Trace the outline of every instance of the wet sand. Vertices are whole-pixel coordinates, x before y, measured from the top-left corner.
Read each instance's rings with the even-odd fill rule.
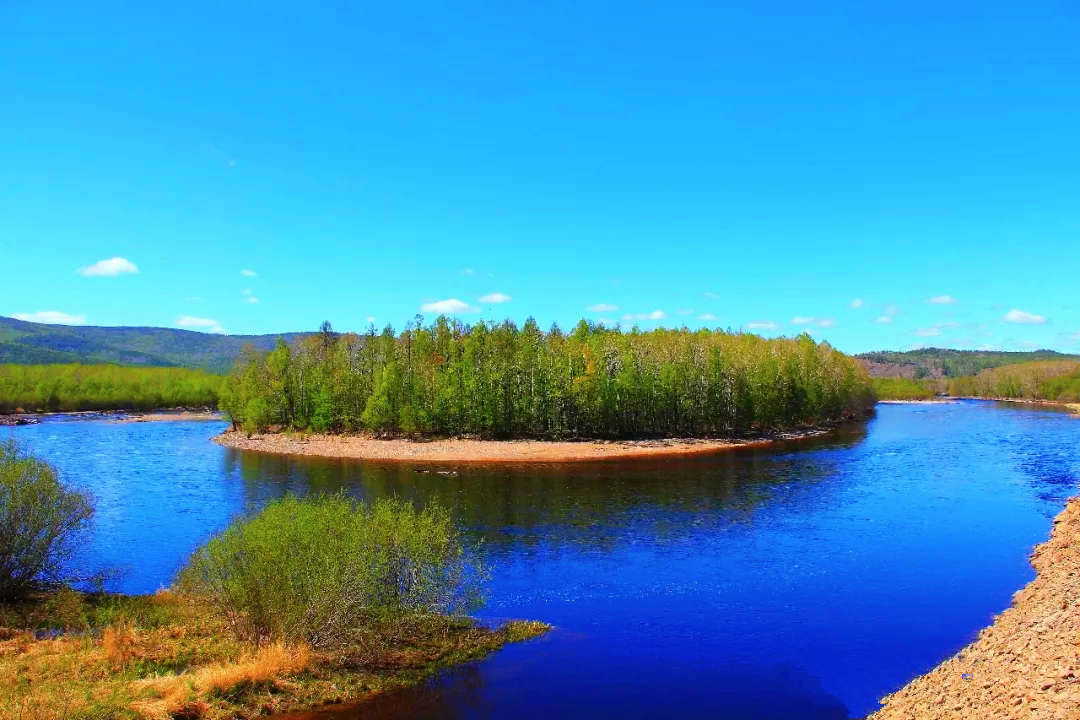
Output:
[[[751,440],[701,439],[671,439],[628,441],[579,441],[439,439],[435,440],[379,439],[358,435],[312,435],[305,437],[277,433],[257,434],[250,438],[242,432],[228,431],[213,438],[214,442],[231,448],[285,455],[309,455],[325,457],[362,459],[393,462],[426,463],[522,463],[587,462],[635,458],[660,458],[704,455],[749,447],[764,447],[774,442],[823,435],[824,429],[782,434],[772,438]]]
[[[972,720],[1080,718],[1080,499],[1074,498],[1055,520],[1050,540],[1034,549],[1031,561],[1038,574],[1036,579],[1014,596],[1013,606],[997,617],[992,625],[981,632],[976,641],[945,662],[883,700],[884,707],[869,718],[873,720],[922,720],[931,718]]]

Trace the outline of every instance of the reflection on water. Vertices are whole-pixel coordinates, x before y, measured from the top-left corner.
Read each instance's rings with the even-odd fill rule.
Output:
[[[549,637],[507,648],[491,658],[443,673],[424,684],[326,717],[516,717],[644,715],[820,719],[861,717],[876,707],[876,699],[965,645],[1033,574],[1025,559],[1080,478],[1080,421],[1043,409],[975,403],[882,406],[870,424],[821,439],[701,458],[608,464],[419,468],[306,458],[286,458],[227,450],[206,442],[220,423],[47,423],[14,431],[99,495],[99,515],[93,555],[101,561],[131,566],[122,589],[144,593],[168,581],[186,553],[233,516],[287,493],[344,492],[366,498],[396,494],[421,504],[435,500],[449,507],[495,567],[484,619],[533,618],[558,626]]]

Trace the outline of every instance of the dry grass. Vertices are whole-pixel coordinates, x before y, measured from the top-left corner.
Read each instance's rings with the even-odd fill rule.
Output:
[[[466,622],[432,617],[401,619],[363,629],[354,645],[327,655],[281,644],[259,647],[235,639],[225,622],[199,600],[167,594],[124,599],[81,596],[71,593],[59,599],[45,598],[25,607],[0,609],[0,720],[33,720],[201,718],[212,720],[255,717],[358,699],[382,690],[415,682],[442,666],[489,654],[504,644],[543,634],[548,628],[540,623],[513,623],[495,632]],[[75,628],[61,633],[44,631],[50,626]],[[64,614],[60,624],[44,608]]]

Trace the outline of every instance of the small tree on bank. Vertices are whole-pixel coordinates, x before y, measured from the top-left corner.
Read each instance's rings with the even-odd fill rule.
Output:
[[[14,439],[0,442],[0,603],[17,601],[36,591],[49,590],[86,579],[75,572],[73,563],[95,512],[89,493],[66,487],[59,479],[56,470],[48,463],[24,451]]]

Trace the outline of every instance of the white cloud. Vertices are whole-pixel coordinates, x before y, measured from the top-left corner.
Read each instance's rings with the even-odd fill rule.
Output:
[[[666,313],[661,310],[655,310],[649,313],[627,314],[623,316],[623,320],[651,320],[655,321],[664,319],[666,317]]]
[[[442,314],[461,314],[478,312],[478,309],[473,308],[466,303],[455,298],[440,300],[422,304],[419,309],[423,312],[428,312]]]
[[[113,257],[113,258],[99,261],[89,266],[80,269],[80,273],[85,276],[115,276],[123,274],[134,274],[138,273],[138,269],[136,265],[124,258],[120,257]]]
[[[949,295],[940,295],[929,298],[925,301],[930,304],[948,305],[957,304],[958,300]]]
[[[718,294],[711,292],[702,292],[702,296],[707,299],[714,300],[718,299]]]
[[[820,318],[801,316],[796,316],[791,322],[796,325],[812,325],[820,327],[832,327],[836,324],[834,319],[830,318]]]
[[[13,318],[24,321],[48,324],[81,325],[85,324],[86,320],[85,315],[71,315],[61,312],[48,310],[34,313],[14,313]]]
[[[618,310],[617,306],[610,304],[600,303],[595,305],[594,305],[587,308],[588,311],[593,312],[599,313],[606,312],[613,312]]]
[[[936,328],[921,328],[914,331],[913,330],[913,334],[920,337],[932,337],[939,336],[941,333],[940,329]]]
[[[374,323],[376,321],[376,317],[374,316],[369,316],[366,318],[366,322],[370,323]]]
[[[1020,341],[1017,345],[1030,349],[1038,349],[1038,344],[1032,341]]]
[[[778,324],[770,320],[764,321],[756,321],[748,323],[746,327],[749,329],[766,330],[774,330],[778,328]]]
[[[508,295],[498,292],[494,292],[479,298],[479,302],[488,303],[502,303],[509,302],[512,298]]]
[[[258,298],[253,296],[248,296],[244,301],[250,304],[256,304],[260,302]]]
[[[1036,314],[1025,312],[1014,308],[1001,318],[1006,322],[1021,324],[1045,324],[1047,321],[1046,317]]]
[[[470,268],[465,268],[461,270],[461,274],[464,276],[470,276],[474,275],[474,270]]]
[[[174,322],[178,327],[187,328],[195,328],[206,329],[207,332],[224,335],[225,331],[217,321],[209,318],[201,318],[189,316],[182,316]]]
[[[252,290],[250,289],[243,289],[242,294],[246,296],[250,296],[252,294]]]
[[[889,305],[886,309],[886,314],[892,316],[900,314],[899,308],[895,304]]]
[[[203,298],[196,296],[189,296],[184,299],[189,302],[201,302]]]
[[[710,313],[706,313],[698,316],[698,320],[705,321],[715,321],[719,320],[719,318]]]
[[[848,306],[853,309],[858,309],[864,307],[864,301],[859,298],[855,298]]]
[[[692,309],[679,309],[675,311],[679,315],[688,315],[693,314],[694,310]]]
[[[255,271],[248,269],[243,269],[240,274],[245,277],[256,277],[257,273]]]
[[[893,322],[893,318],[888,315],[884,315],[877,318],[875,322],[879,324],[888,324]]]

